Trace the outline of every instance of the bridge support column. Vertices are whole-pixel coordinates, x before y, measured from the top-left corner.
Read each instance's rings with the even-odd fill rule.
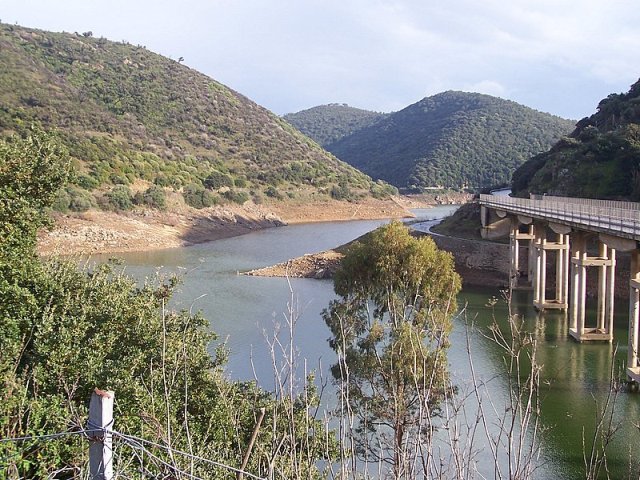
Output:
[[[533,225],[529,225],[526,232],[520,232],[521,228],[520,219],[512,218],[510,237],[510,253],[511,257],[510,270],[510,285],[511,289],[526,289],[531,288],[532,276],[531,272],[532,268],[531,256],[533,239],[534,239],[533,230]],[[522,284],[520,280],[522,276],[523,271],[520,266],[521,261],[520,252],[522,239],[528,241],[527,245],[529,257],[527,264],[527,284]]]
[[[569,273],[568,269],[569,249],[569,236],[565,233],[557,233],[557,237],[556,241],[548,241],[543,231],[542,235],[536,235],[537,240],[535,244],[536,254],[536,267],[541,269],[535,277],[536,281],[536,285],[534,299],[534,307],[539,310],[552,309],[568,310],[568,291]],[[555,299],[546,299],[546,263],[548,251],[555,251],[555,268],[556,278]],[[536,230],[540,229],[536,226]]]
[[[571,260],[573,268],[573,294],[571,302],[571,320],[569,332],[571,336],[579,342],[590,341],[604,341],[613,342],[613,331],[615,264],[615,249],[607,247],[608,246],[600,241],[598,257],[589,257],[587,251],[587,233],[579,232],[574,235],[573,244],[573,250],[574,254]],[[595,327],[587,327],[586,322],[586,301],[587,267],[598,267],[598,303]]]
[[[637,249],[631,252],[631,261],[630,272],[631,276],[630,283],[629,326],[629,338],[627,368],[627,374],[630,379],[636,382],[640,382],[639,340],[640,322],[640,255]]]

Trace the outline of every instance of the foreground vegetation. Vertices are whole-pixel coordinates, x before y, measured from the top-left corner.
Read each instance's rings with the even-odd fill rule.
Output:
[[[215,459],[219,463],[239,468],[260,413],[264,409],[263,427],[254,447],[256,453],[249,458],[246,470],[287,478],[315,478],[318,474],[316,461],[331,458],[331,442],[326,442],[321,424],[313,419],[310,408],[318,403],[312,390],[265,392],[252,383],[231,382],[223,373],[226,353],[222,345],[212,354],[208,349],[216,336],[208,330],[208,322],[197,313],[168,311],[167,303],[176,284],[175,279],[151,280],[141,286],[119,272],[116,265],[105,265],[90,269],[79,269],[73,262],[39,259],[34,252],[37,229],[48,223],[46,213],[69,174],[70,162],[65,150],[50,136],[40,132],[23,139],[16,138],[0,143],[0,398],[0,439],[25,438],[0,445],[0,478],[83,478],[86,467],[86,439],[72,432],[80,432],[86,423],[87,401],[94,387],[117,391],[117,428],[123,435],[150,439],[158,446],[152,455],[126,455],[119,449],[118,472],[128,478],[149,478],[150,470],[161,477],[179,478],[179,472],[191,472],[192,478],[234,478],[236,473],[193,458]],[[40,436],[54,432],[64,434],[58,441],[43,441]],[[189,452],[192,457],[178,457],[173,450]]]

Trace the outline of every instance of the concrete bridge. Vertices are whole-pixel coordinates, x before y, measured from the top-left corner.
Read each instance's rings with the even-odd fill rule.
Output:
[[[533,195],[528,199],[480,195],[482,236],[491,239],[510,235],[510,288],[533,288],[533,303],[538,310],[559,309],[569,312],[569,333],[576,341],[613,341],[613,328],[616,251],[630,252],[629,305],[629,337],[627,375],[633,381],[640,382],[639,338],[640,324],[640,203]],[[588,319],[586,313],[587,281],[594,269],[597,273],[597,307],[595,319]],[[555,288],[549,299],[547,285],[548,262],[555,273]],[[526,259],[521,253],[526,248]]]

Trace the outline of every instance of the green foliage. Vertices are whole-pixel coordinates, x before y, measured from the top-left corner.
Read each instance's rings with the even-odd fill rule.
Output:
[[[196,184],[190,184],[184,187],[182,194],[185,201],[189,206],[199,209],[210,207],[218,203],[217,197],[207,190],[202,185]]]
[[[34,129],[26,138],[11,137],[7,140],[0,140],[0,273],[6,273],[16,266],[28,261],[33,255],[35,244],[35,234],[38,229],[48,224],[48,219],[43,212],[53,205],[59,188],[65,183],[69,175],[70,162],[66,151],[53,136]]]
[[[378,180],[372,185],[370,190],[373,197],[379,199],[383,199],[394,195],[398,195],[399,193],[397,188],[382,181]]]
[[[133,199],[131,191],[127,185],[117,185],[104,195],[104,201],[102,205],[105,209],[119,211],[125,211],[130,210],[133,206]]]
[[[224,198],[234,203],[243,204],[248,201],[250,197],[246,192],[234,190],[235,189],[229,189],[223,193]]]
[[[143,192],[139,192],[135,195],[133,200],[136,205],[142,205],[163,210],[166,208],[166,193],[163,188],[156,185],[152,185],[147,189]]]
[[[218,189],[217,185],[242,188],[249,184],[257,188],[280,185],[284,188],[303,185],[314,194],[341,176],[348,176],[351,187],[368,192],[371,181],[368,177],[330,155],[279,117],[204,75],[141,47],[88,36],[48,32],[0,24],[0,64],[12,66],[0,70],[0,91],[3,97],[0,112],[0,132],[21,132],[32,123],[40,123],[46,128],[56,128],[74,163],[78,176],[75,183],[86,191],[107,190],[114,185],[132,185],[138,179],[178,191],[190,184],[202,184],[215,171],[224,178],[205,183],[208,188]],[[103,202],[105,208],[113,208],[109,202]]]
[[[332,186],[330,191],[330,195],[333,199],[338,200],[353,200],[353,194],[351,190],[346,182],[340,182],[339,184]]]
[[[398,187],[420,191],[427,187],[462,188],[480,188],[508,182],[514,170],[532,156],[545,150],[573,127],[573,122],[533,110],[513,102],[479,94],[459,92],[446,92],[424,99],[398,112],[393,113],[325,147],[336,156],[377,179],[381,179]]]
[[[93,195],[81,188],[70,185],[58,191],[52,207],[54,210],[65,213],[70,211],[75,212],[84,212],[97,205],[97,204]]]
[[[517,195],[526,196],[530,193],[547,193],[556,195],[640,201],[640,80],[633,85],[627,94],[613,94],[601,101],[595,114],[580,121],[570,136],[559,140],[549,151],[533,157],[513,173],[512,190]]]
[[[271,185],[267,187],[265,191],[265,195],[271,198],[274,198],[279,199],[283,197],[276,187],[275,187]]]
[[[152,453],[164,462],[156,476],[175,476],[172,465],[199,478],[231,478],[235,476],[216,467],[169,455],[164,447],[178,449],[231,466],[239,465],[256,423],[256,413],[264,408],[265,420],[246,470],[262,477],[275,470],[285,478],[319,478],[318,461],[331,461],[332,446],[324,441],[321,425],[308,413],[319,404],[311,386],[280,399],[250,383],[230,382],[221,372],[226,356],[224,345],[218,345],[213,356],[209,349],[215,337],[202,315],[167,310],[167,306],[177,282],[175,278],[157,279],[140,284],[122,274],[114,262],[79,271],[75,261],[41,260],[35,255],[36,228],[46,224],[45,210],[50,207],[68,174],[68,157],[50,136],[40,133],[25,138],[0,141],[0,379],[0,439],[74,431],[86,426],[88,397],[95,386],[116,391],[116,429],[126,434],[147,438],[162,446]],[[1,478],[86,478],[86,438],[76,435],[49,441],[0,442]],[[126,456],[126,447],[120,443],[114,468],[123,478],[149,478],[153,461],[151,456]]]
[[[430,237],[413,238],[402,223],[394,222],[375,231],[349,248],[334,279],[334,290],[341,298],[332,302],[323,316],[332,333],[330,345],[337,352],[339,361],[332,368],[333,377],[337,380],[349,406],[358,420],[359,451],[364,458],[381,458],[393,465],[396,479],[402,467],[400,459],[407,458],[419,431],[429,428],[431,419],[436,417],[446,386],[447,372],[446,351],[452,316],[456,310],[456,296],[461,286],[459,276],[454,272],[452,255],[438,250]]]
[[[234,187],[234,182],[231,176],[218,171],[213,171],[204,181],[203,183],[206,188],[213,190],[217,190],[224,187]]]
[[[369,111],[351,107],[345,104],[329,104],[327,105],[319,106],[298,112],[284,115],[284,119],[303,133],[311,138],[321,145],[326,148],[333,143],[353,133],[376,123],[384,118],[386,114]]]

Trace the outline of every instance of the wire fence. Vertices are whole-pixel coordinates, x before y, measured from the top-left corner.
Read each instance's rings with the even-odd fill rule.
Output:
[[[110,434],[116,442],[114,442],[113,451],[120,450],[124,447],[129,447],[134,455],[127,457],[126,462],[131,464],[135,462],[137,466],[136,473],[144,478],[159,478],[157,472],[150,471],[150,467],[154,467],[158,470],[162,470],[169,478],[199,480],[207,480],[193,473],[195,466],[207,465],[218,468],[256,480],[267,480],[267,479],[229,465],[149,440],[110,429],[92,427],[88,429],[74,427],[70,430],[56,433],[5,438],[0,438],[0,447],[4,444],[20,444],[28,442],[40,442],[57,441],[71,437],[81,436],[88,440],[92,439],[98,434]],[[23,455],[25,450],[19,449],[4,455],[0,454],[0,473],[13,464],[15,459]],[[171,463],[157,454],[158,449],[167,454],[170,458],[181,457],[188,460],[193,467],[191,472],[179,467],[175,461]],[[124,472],[117,474],[117,478],[128,478]],[[123,454],[119,453],[118,457],[121,463],[125,462]]]

